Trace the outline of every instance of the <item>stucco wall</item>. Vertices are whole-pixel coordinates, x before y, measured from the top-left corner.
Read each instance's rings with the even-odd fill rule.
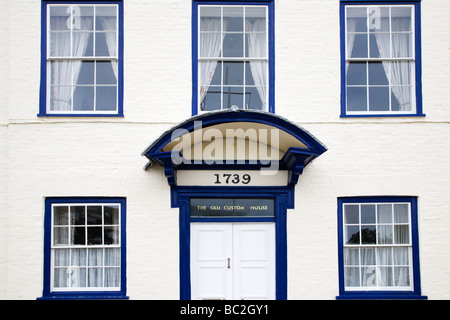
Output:
[[[124,0],[124,118],[38,118],[40,77],[40,48],[41,0],[7,0],[0,12],[0,24],[5,31],[0,38],[0,66],[4,76],[0,80],[0,149],[0,299],[34,299],[41,296],[43,284],[43,236],[44,198],[48,196],[123,196],[127,198],[127,293],[131,299],[179,299],[178,210],[170,208],[170,190],[161,168],[142,169],[147,161],[139,154],[162,133],[173,125],[191,116],[192,82],[191,53],[191,2],[184,0],[156,1]],[[339,0],[306,1],[275,0],[275,109],[276,113],[298,123],[325,144],[329,150],[305,169],[296,188],[295,209],[288,212],[288,293],[289,299],[334,299],[338,293],[337,222],[337,196],[409,195],[418,197],[420,257],[422,293],[432,299],[450,299],[450,271],[445,267],[450,261],[450,198],[448,194],[450,175],[449,127],[450,69],[450,2],[439,0],[422,0],[422,76],[424,118],[374,118],[340,119],[340,67]]]

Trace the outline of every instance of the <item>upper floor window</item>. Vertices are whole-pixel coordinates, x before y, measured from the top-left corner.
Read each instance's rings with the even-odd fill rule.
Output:
[[[419,115],[423,116],[421,102],[420,63],[420,7],[417,1],[404,2],[405,4],[390,5],[389,1],[381,2],[370,2],[354,5],[355,1],[341,1],[342,50],[342,56],[344,60],[342,64],[343,89],[342,96],[342,116],[370,116]]]
[[[122,80],[121,45],[121,1],[106,2],[102,1],[92,2],[69,2],[59,3],[52,1],[44,1],[43,6],[43,30],[42,40],[43,44],[42,73],[41,100],[40,115],[112,115],[116,116],[122,114]]]
[[[338,207],[339,235],[339,252],[340,298],[422,298],[420,291],[420,277],[418,248],[417,199],[413,197],[356,197],[354,198],[340,198]]]
[[[45,255],[44,298],[53,298],[104,297],[125,298],[125,238],[125,198],[78,198],[47,198],[45,209]]]
[[[250,1],[238,5],[231,4],[223,5],[219,2],[212,4],[202,4],[202,1],[196,1],[194,18],[195,46],[194,51],[196,59],[194,69],[196,88],[194,95],[193,113],[231,108],[262,110],[273,112],[272,94],[273,83],[272,54],[273,46],[270,40],[272,32],[272,1]]]

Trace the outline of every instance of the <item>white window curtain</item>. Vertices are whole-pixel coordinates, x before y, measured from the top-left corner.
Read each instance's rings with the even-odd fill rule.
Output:
[[[386,61],[383,61],[383,65],[387,77],[390,81],[393,93],[400,104],[399,111],[412,111],[411,86],[411,67],[409,62],[395,61],[390,62]],[[375,35],[381,58],[398,58],[411,57],[409,36],[401,33],[376,33]],[[410,26],[411,20],[408,18],[393,18],[391,22],[393,30],[410,30]],[[392,55],[391,52],[391,35],[392,37]],[[406,29],[405,24],[409,24]]]
[[[223,41],[223,37],[221,31],[221,18],[201,18],[200,25],[200,30],[206,30],[209,32],[200,32],[200,57],[210,58],[219,58]],[[203,60],[199,62],[199,76],[200,84],[199,101],[203,102],[214,74],[218,61],[215,59],[210,60]],[[226,30],[226,21],[224,21],[224,30]]]
[[[120,287],[120,248],[81,248],[79,249],[56,249],[54,252],[54,261],[55,267],[53,279],[53,286],[56,288],[97,288]]]
[[[111,57],[115,57],[117,53],[116,52],[116,33],[114,32],[106,32],[105,35],[106,42],[109,54]],[[116,30],[116,18],[102,18],[101,21],[102,26],[104,30]],[[111,60],[111,62],[113,70],[116,80],[118,79],[118,61],[116,60]]]
[[[354,45],[355,37],[356,25],[357,27],[358,19],[356,18],[347,18],[346,22],[347,24],[347,58],[351,58]],[[349,66],[349,62],[347,62],[346,65],[346,70],[348,71]]]
[[[72,85],[77,83],[82,61],[76,61],[62,60],[52,64],[53,71],[52,74],[53,78],[51,83],[57,85],[53,87],[52,97],[53,101],[53,110],[58,111],[67,111],[71,110]],[[51,40],[51,51],[53,56],[62,57],[82,57],[87,48],[90,32],[76,32],[72,33],[72,48],[71,45],[70,33],[62,32],[60,33],[53,33]],[[61,18],[57,19],[52,19],[53,30],[63,30],[67,25],[67,18]],[[88,17],[81,17],[80,25],[82,30],[91,30],[94,19]]]
[[[266,19],[256,19],[253,23],[246,19],[246,30],[248,33],[248,52],[249,58],[263,58],[267,56],[266,39],[266,33],[264,32],[266,28]],[[250,67],[255,84],[262,102],[262,109],[265,110],[267,101],[266,100],[267,84],[266,86],[267,70],[267,61],[255,60],[250,60]]]

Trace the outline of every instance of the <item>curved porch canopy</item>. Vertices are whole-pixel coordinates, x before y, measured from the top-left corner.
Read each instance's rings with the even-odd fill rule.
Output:
[[[323,144],[307,131],[294,123],[280,116],[270,113],[251,110],[227,109],[205,113],[192,117],[165,132],[141,154],[149,159],[146,169],[156,163],[163,166],[170,185],[176,185],[176,170],[212,169],[217,170],[288,170],[288,185],[292,186],[296,184],[299,176],[307,164],[327,150]]]

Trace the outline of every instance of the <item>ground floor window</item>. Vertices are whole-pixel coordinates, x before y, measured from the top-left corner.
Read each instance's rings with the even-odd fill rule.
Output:
[[[338,206],[339,234],[340,292],[342,297],[359,297],[366,296],[389,297],[415,294],[420,296],[420,285],[418,251],[417,201],[416,197],[353,197],[351,198],[340,198]]]
[[[117,294],[125,296],[125,198],[47,198],[45,209],[45,258],[46,262],[45,271],[44,296],[49,295],[76,297],[83,291],[83,296],[91,297],[96,296],[104,297],[110,295],[117,298]]]

